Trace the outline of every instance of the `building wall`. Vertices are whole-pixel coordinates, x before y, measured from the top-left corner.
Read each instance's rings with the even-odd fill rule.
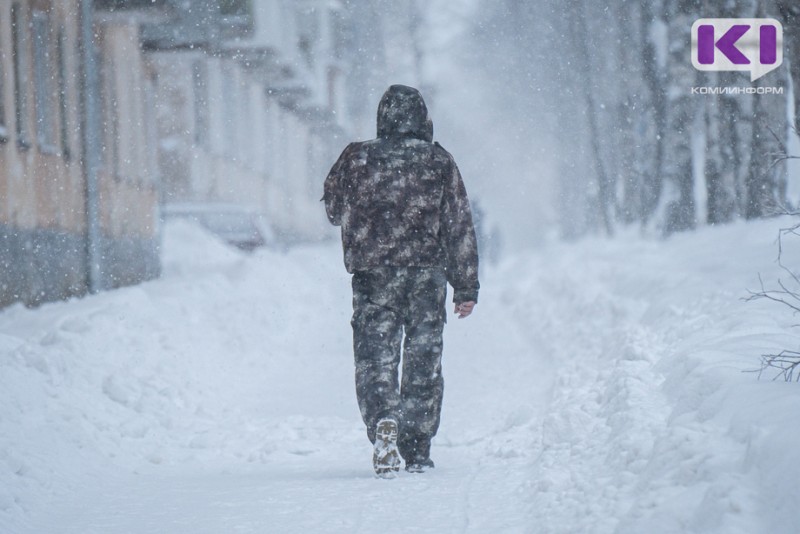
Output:
[[[258,112],[263,109],[256,100],[260,97],[252,91],[253,81],[234,57],[222,56],[214,60],[215,72],[219,81],[213,85],[215,92],[212,99],[212,108],[218,116],[218,121],[222,126],[221,135],[217,137],[218,149],[212,153],[216,156],[213,162],[214,176],[211,198],[225,202],[236,203],[247,207],[263,210],[265,193],[264,187],[265,177],[257,168],[257,158],[253,155],[256,149],[255,128],[264,118]]]
[[[83,165],[84,145],[83,88],[80,81],[84,67],[80,44],[80,0],[15,0],[0,3],[0,133],[4,134],[0,147],[0,307],[18,301],[31,305],[86,293],[89,289],[86,170]],[[98,23],[96,30],[105,83],[101,90],[105,104],[103,162],[98,184],[101,219],[98,247],[103,260],[100,287],[115,287],[155,277],[158,273],[157,238],[157,178],[148,131],[150,114],[145,103],[148,82],[140,57],[137,24],[130,20],[118,24]]]
[[[4,141],[0,146],[0,193],[2,200],[0,211],[0,306],[19,301],[30,304],[84,293],[86,287],[84,191],[82,170],[79,159],[81,140],[77,134],[79,121],[79,87],[73,74],[79,64],[77,11],[77,1],[17,1],[0,3],[0,99],[3,105]]]
[[[193,112],[193,76],[192,67],[195,61],[202,61],[203,55],[172,51],[147,52],[146,59],[149,67],[155,73],[155,103],[158,163],[162,180],[163,201],[168,203],[183,198],[193,198],[194,194],[192,179],[196,177],[205,167],[193,168],[191,156],[195,128]]]
[[[211,41],[191,52],[176,48],[147,51],[148,61],[158,73],[159,160],[166,202],[225,202],[261,210],[278,235],[286,243],[321,239],[330,234],[318,200],[324,175],[341,149],[344,114],[341,70],[332,23],[335,8],[321,2],[272,0],[253,4],[254,33],[235,35],[229,40]],[[197,113],[197,100],[204,104],[205,112]]]
[[[262,86],[253,82],[234,58],[204,52],[189,54],[184,51],[168,50],[148,53],[148,62],[157,73],[159,161],[164,182],[166,203],[213,202],[233,203],[264,211],[266,193],[264,185],[267,178],[262,150],[263,135],[259,133],[266,113]]]
[[[130,20],[97,24],[100,78],[102,96],[103,162],[98,175],[101,240],[105,261],[103,268],[103,287],[112,288],[135,283],[156,277],[161,269],[158,255],[159,243],[159,207],[157,173],[153,165],[151,143],[156,142],[147,135],[151,131],[152,109],[146,108],[149,71],[144,62],[139,40],[139,25]]]
[[[94,30],[100,94],[98,126],[85,130],[87,93],[81,83],[85,67],[81,45],[81,0],[7,0],[0,2],[0,306],[19,300],[31,304],[85,293],[90,286],[89,253],[99,249],[101,279],[92,287],[111,288],[158,276],[159,206],[163,201],[227,202],[261,210],[284,242],[314,240],[327,235],[324,214],[318,201],[325,173],[350,136],[340,136],[348,124],[343,64],[333,22],[339,19],[340,6],[319,0],[268,0],[252,4],[255,31],[231,36],[220,30],[226,21],[214,20],[214,3],[203,3],[203,17],[180,0],[168,0],[169,9],[128,10],[125,4],[95,2]],[[90,197],[90,178],[96,174],[84,168],[84,155],[101,154],[96,199]],[[97,247],[88,243],[95,227],[87,220],[96,205],[99,213]],[[85,133],[99,132],[98,145],[84,146]],[[191,32],[175,40],[170,37],[181,29]]]

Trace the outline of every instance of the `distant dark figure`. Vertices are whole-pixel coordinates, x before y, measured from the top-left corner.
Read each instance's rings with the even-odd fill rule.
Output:
[[[422,472],[434,465],[430,457],[431,440],[439,428],[443,389],[441,367],[443,326],[446,321],[445,301],[447,281],[454,289],[455,312],[461,319],[471,314],[478,297],[478,257],[475,232],[467,194],[458,169],[451,155],[433,140],[433,129],[424,100],[415,88],[395,84],[385,92],[378,107],[376,139],[349,144],[331,170],[325,182],[324,202],[330,223],[341,226],[345,266],[352,275],[354,351],[357,399],[370,441],[374,444],[373,465],[378,476],[392,477],[399,469],[401,455],[409,472]],[[402,385],[398,380],[402,343]]]
[[[496,226],[488,227],[485,216],[485,212],[477,200],[473,199],[471,203],[473,220],[478,244],[478,248],[481,252],[481,276],[487,263],[495,264],[499,261],[501,246],[502,247],[500,229]]]

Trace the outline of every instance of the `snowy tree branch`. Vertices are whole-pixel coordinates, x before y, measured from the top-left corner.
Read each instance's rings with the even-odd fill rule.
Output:
[[[770,354],[762,355],[760,369],[751,372],[757,372],[759,380],[767,370],[773,369],[778,371],[772,378],[773,381],[782,377],[786,382],[800,381],[800,372],[795,372],[800,370],[800,352],[785,350],[776,355]]]
[[[777,165],[784,161],[796,159],[800,159],[800,156],[789,155],[786,145],[783,141],[770,126],[769,124],[763,124],[775,139],[779,146],[781,152],[773,153],[767,155],[775,158],[769,166],[767,170],[772,170]],[[796,134],[799,131],[794,127],[791,128]]]
[[[777,281],[778,289],[767,290],[760,274],[758,275],[760,287],[760,291],[749,291],[750,295],[744,300],[748,301],[764,299],[779,303],[789,308],[796,314],[800,311],[800,276],[783,263],[784,237],[789,236],[795,236],[800,237],[800,222],[793,225],[779,230],[777,240],[778,253],[776,261],[780,267],[789,277],[791,282],[788,286],[780,277]],[[761,356],[761,368],[757,371],[759,379],[770,368],[778,371],[773,380],[782,377],[787,381],[800,381],[800,352],[789,350],[784,350],[777,354],[765,354]],[[785,208],[784,213],[790,215],[800,215]]]

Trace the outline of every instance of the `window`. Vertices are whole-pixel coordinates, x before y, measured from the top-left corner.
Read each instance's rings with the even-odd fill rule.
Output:
[[[116,74],[116,64],[110,57],[102,65],[106,85],[105,88],[107,92],[106,109],[106,117],[104,121],[106,125],[110,151],[111,167],[114,178],[121,179],[120,152],[120,119],[119,115],[120,111],[118,90]]]
[[[197,146],[205,146],[207,142],[208,129],[209,125],[208,114],[208,98],[207,75],[207,68],[203,60],[196,60],[192,66],[193,86],[194,108],[194,116],[195,120],[194,129],[194,141]]]
[[[21,149],[30,147],[28,117],[28,67],[29,63],[28,32],[28,27],[21,4],[13,3],[11,10],[14,78],[15,110],[15,129],[18,145]]]
[[[253,4],[252,0],[219,0],[219,13],[222,17],[222,23],[232,35],[241,35],[246,34],[252,31],[254,27]]]
[[[102,47],[98,46],[95,51],[95,63],[98,69],[98,79],[100,90],[99,100],[101,115],[99,130],[102,141],[102,164],[104,169],[108,169],[108,173],[116,179],[119,170],[117,149],[118,145],[117,141],[119,120],[118,115],[117,85],[115,80],[114,63],[111,58],[106,58],[102,52]]]
[[[69,133],[68,101],[66,72],[65,41],[65,33],[64,28],[60,28],[58,33],[57,44],[58,77],[59,91],[59,114],[60,120],[59,125],[62,155],[65,160],[69,160],[71,156]]]
[[[248,16],[252,14],[252,0],[220,0],[219,5],[220,14],[224,16]]]
[[[222,72],[222,86],[224,122],[224,152],[226,156],[235,161],[237,160],[237,148],[238,109],[237,102],[239,97],[237,89],[237,81],[235,77],[236,74],[230,66],[224,65]]]
[[[342,60],[347,46],[346,39],[348,35],[347,30],[347,24],[342,13],[342,9],[338,8],[331,8],[330,15],[331,25],[331,29],[329,33],[331,36],[333,52],[333,57],[338,60]]]
[[[48,16],[45,12],[34,11],[32,21],[33,32],[34,72],[36,116],[36,137],[41,152],[52,153],[56,152],[54,100],[53,81],[50,51],[50,25]]]
[[[8,138],[8,133],[6,123],[5,100],[5,90],[6,86],[5,73],[5,50],[0,41],[0,142],[5,142]]]
[[[311,7],[299,10],[296,14],[299,38],[298,39],[298,48],[302,57],[310,68],[314,69],[315,59],[315,54],[320,44],[320,25],[318,11],[316,8]]]
[[[157,143],[158,135],[158,131],[156,119],[153,113],[144,113],[147,165],[147,170],[146,175],[148,183],[157,183],[158,179],[158,147]],[[146,80],[144,93],[145,105],[145,109],[150,110],[156,109],[156,79],[155,75],[148,75]]]

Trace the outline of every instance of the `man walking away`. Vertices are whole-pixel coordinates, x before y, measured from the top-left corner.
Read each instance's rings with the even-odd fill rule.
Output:
[[[392,477],[399,469],[401,455],[409,472],[422,472],[435,465],[430,457],[431,440],[439,428],[443,389],[441,367],[443,326],[446,320],[445,302],[447,282],[454,288],[455,311],[461,319],[470,315],[477,301],[479,286],[476,238],[468,198],[460,173],[451,155],[433,140],[433,129],[424,100],[415,88],[393,84],[382,97],[377,112],[377,138],[348,145],[326,178],[323,198],[330,223],[341,226],[345,266],[352,275],[353,303],[352,323],[354,343],[356,391],[359,407],[370,441],[374,444],[373,465],[377,476]],[[398,369],[402,359],[402,385],[398,379]]]

